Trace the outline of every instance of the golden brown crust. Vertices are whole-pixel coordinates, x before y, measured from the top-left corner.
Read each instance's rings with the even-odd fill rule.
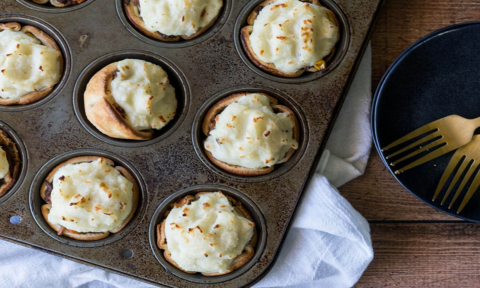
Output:
[[[293,78],[301,76],[305,71],[311,72],[315,72],[320,71],[313,67],[306,67],[299,70],[295,72],[283,72],[277,69],[273,63],[269,63],[265,62],[258,57],[253,50],[250,39],[250,35],[253,31],[253,25],[261,10],[266,6],[274,2],[274,0],[266,0],[257,6],[251,13],[248,17],[247,22],[249,25],[242,28],[240,37],[243,48],[248,57],[256,66],[269,73],[277,76],[284,77]],[[334,22],[339,27],[339,22],[335,14],[330,10],[322,6],[318,0],[301,0],[299,1],[308,2],[312,4],[320,6],[325,10],[330,21]],[[332,58],[335,52],[334,48],[331,53],[324,59],[327,62]]]
[[[115,62],[105,67],[96,73],[88,83],[84,96],[85,109],[86,115],[90,122],[101,132],[113,138],[136,140],[150,140],[153,136],[153,131],[139,131],[132,127],[121,114],[119,106],[116,102],[109,89],[110,84],[114,77],[114,75],[118,70],[117,66],[119,62]]]
[[[15,143],[12,141],[4,131],[0,130],[0,147],[5,151],[8,163],[9,163],[9,170],[3,179],[0,179],[0,197],[7,193],[15,184],[18,178],[20,170],[21,162],[20,155]]]
[[[230,269],[224,272],[216,273],[208,273],[202,272],[201,274],[205,276],[218,276],[230,273],[244,265],[254,257],[254,247],[256,246],[258,237],[256,229],[254,229],[254,233],[251,240],[245,247],[243,252],[235,258]],[[169,252],[165,233],[165,222],[170,210],[164,214],[165,219],[161,222],[163,223],[157,225],[157,246],[164,251],[164,256],[166,260],[180,270],[187,273],[192,274],[198,273],[193,271],[186,271],[179,267],[177,263],[171,258],[171,253]],[[226,197],[237,212],[255,224],[254,220],[240,202],[230,197],[225,195]],[[196,196],[189,195],[182,198],[171,205],[172,208],[179,208],[190,204],[193,200],[198,199],[201,195],[209,192],[201,192],[194,195]]]
[[[60,49],[55,41],[47,34],[35,27],[27,25],[22,28],[20,24],[15,22],[8,23],[0,23],[0,32],[8,29],[14,31],[21,31],[32,35],[39,40],[42,44],[55,50],[60,52],[59,60],[61,69],[60,74],[63,74],[63,55]],[[5,99],[0,97],[0,105],[23,105],[35,102],[47,96],[53,90],[54,86],[50,86],[39,91],[35,91],[27,94],[23,96],[19,99]]]
[[[239,98],[248,94],[246,91],[241,93],[236,93],[222,99],[213,105],[207,112],[202,124],[202,131],[207,138],[211,130],[215,128],[215,119],[229,104],[236,102]],[[274,170],[274,166],[252,169],[226,163],[215,158],[212,153],[203,148],[208,159],[217,166],[230,173],[241,176],[256,176],[268,174]],[[271,96],[263,93],[257,93],[268,97],[272,107],[276,113],[282,112],[289,113],[294,121],[293,134],[293,138],[299,143],[300,135],[299,122],[294,112],[286,106],[278,105],[278,100]],[[291,148],[284,157],[276,163],[279,164],[287,162],[295,152],[295,149]]]
[[[122,166],[114,166],[114,162],[110,159],[98,156],[82,156],[80,157],[76,157],[63,162],[54,168],[47,176],[40,189],[40,195],[47,204],[42,205],[41,209],[42,215],[49,226],[56,231],[58,235],[62,235],[74,239],[84,241],[91,241],[103,239],[107,237],[112,233],[117,233],[125,227],[133,217],[137,208],[139,200],[139,195],[140,193],[138,183],[130,172]],[[104,232],[91,232],[87,233],[74,231],[52,223],[47,219],[51,208],[51,200],[47,197],[46,193],[48,186],[53,187],[53,177],[60,168],[70,164],[96,161],[99,157],[108,164],[116,169],[133,184],[132,206],[132,210],[129,215],[120,226],[110,231]]]
[[[46,3],[50,2],[50,4],[56,7],[64,7],[72,5],[80,4],[86,1],[87,0],[34,0],[32,1],[38,4],[48,4]]]
[[[176,42],[182,40],[180,39],[188,40],[192,39],[202,34],[206,31],[215,23],[221,13],[219,12],[214,19],[200,29],[195,33],[189,36],[185,35],[166,35],[157,31],[158,32],[152,32],[146,28],[143,20],[140,15],[139,6],[139,0],[124,0],[125,12],[128,18],[135,28],[144,34],[151,38],[162,41],[171,42]]]
[[[205,151],[208,159],[217,166],[230,173],[241,176],[258,176],[267,174],[273,171],[274,170],[274,166],[258,168],[255,169],[247,168],[240,166],[229,164],[219,160],[215,158],[211,152],[206,150]]]

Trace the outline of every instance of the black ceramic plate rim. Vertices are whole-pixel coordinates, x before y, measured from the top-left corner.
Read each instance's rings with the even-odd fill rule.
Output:
[[[432,205],[433,201],[427,201],[423,199],[414,192],[409,189],[402,183],[386,160],[382,152],[378,142],[375,118],[377,111],[377,104],[378,102],[386,81],[389,79],[391,73],[403,60],[406,57],[417,48],[427,42],[437,37],[441,37],[446,32],[450,32],[474,25],[480,25],[480,22],[467,22],[465,23],[451,25],[433,32],[421,38],[412,44],[395,59],[389,67],[381,79],[374,95],[372,103],[371,126],[373,141],[376,149],[382,161],[394,178],[402,187],[424,203],[438,211],[442,212],[451,216],[472,222],[480,223],[480,219],[474,219],[463,216],[454,212],[450,212],[447,208],[441,209]]]

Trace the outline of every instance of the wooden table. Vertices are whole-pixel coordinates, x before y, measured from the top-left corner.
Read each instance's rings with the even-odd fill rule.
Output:
[[[356,287],[480,287],[480,225],[466,222],[443,214],[424,204],[401,187],[387,170],[378,155],[373,147],[365,174],[341,187],[340,192],[370,223],[375,257]],[[458,23],[473,21],[480,21],[480,1],[470,0],[387,0],[381,12],[372,37],[373,69],[373,89],[375,89],[386,70],[397,56],[410,45],[427,34],[443,27]]]

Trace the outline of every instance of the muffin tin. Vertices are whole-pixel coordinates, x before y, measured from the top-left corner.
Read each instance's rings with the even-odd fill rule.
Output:
[[[160,286],[181,287],[227,287],[249,286],[260,280],[272,266],[281,247],[295,209],[320,156],[328,135],[362,55],[382,0],[322,0],[323,4],[338,14],[344,32],[334,59],[326,72],[319,72],[293,79],[275,77],[256,70],[244,55],[238,37],[246,16],[263,0],[227,0],[217,24],[197,39],[175,43],[166,43],[142,37],[128,22],[124,14],[121,0],[89,0],[80,5],[63,8],[36,5],[29,0],[0,1],[0,22],[16,22],[36,26],[52,36],[62,48],[65,56],[65,75],[50,96],[29,106],[0,107],[0,129],[6,131],[18,145],[23,161],[20,178],[14,188],[0,199],[0,238],[11,241]],[[160,220],[167,205],[182,195],[219,190],[243,203],[255,219],[259,240],[254,258],[239,270],[223,276],[209,277],[198,275],[187,275],[165,263],[155,243],[154,227]],[[129,169],[138,180],[141,190],[141,200],[135,216],[125,229],[102,240],[87,243],[57,236],[45,223],[39,212],[40,205],[39,186],[50,169],[62,160],[80,155],[96,155],[108,157]],[[264,92],[271,94],[297,114],[302,130],[299,148],[289,161],[276,167],[272,173],[256,177],[239,177],[218,169],[205,157],[201,144],[203,140],[199,126],[206,110],[219,98],[241,91]],[[82,95],[90,76],[107,64],[126,58],[144,59],[161,65],[168,73],[179,98],[179,112],[176,119],[150,141],[138,142],[111,139],[98,132],[85,118]]]

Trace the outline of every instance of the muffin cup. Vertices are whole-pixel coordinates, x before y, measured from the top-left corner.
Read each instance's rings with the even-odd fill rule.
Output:
[[[147,193],[145,183],[139,173],[134,166],[121,157],[110,152],[93,149],[80,149],[67,152],[59,155],[55,157],[42,166],[35,176],[30,187],[29,197],[31,213],[36,222],[45,233],[54,239],[62,243],[76,247],[87,248],[99,247],[113,243],[121,239],[131,232],[139,223],[144,215],[147,204]],[[107,237],[99,240],[87,241],[78,240],[63,236],[58,235],[56,231],[49,225],[42,214],[42,207],[47,203],[42,199],[41,192],[42,186],[49,173],[60,164],[70,159],[84,156],[97,156],[107,158],[113,161],[115,165],[124,167],[134,178],[139,188],[139,196],[137,208],[131,219],[125,227],[116,233],[112,233]]]
[[[52,38],[56,43],[63,57],[63,71],[62,76],[59,81],[48,94],[37,101],[31,103],[20,105],[12,105],[10,106],[0,105],[0,112],[4,112],[23,111],[37,107],[44,104],[60,93],[69,79],[72,61],[71,56],[70,49],[66,41],[59,31],[47,23],[35,17],[23,15],[6,15],[4,16],[0,16],[0,23],[8,23],[15,22],[19,23],[22,27],[28,25],[37,28]]]
[[[113,145],[127,147],[139,147],[151,145],[166,138],[170,135],[181,125],[187,114],[190,104],[190,88],[184,75],[178,67],[166,59],[150,52],[135,50],[125,50],[108,54],[95,60],[83,70],[75,84],[73,95],[73,100],[75,113],[82,126],[91,134],[100,140]],[[159,130],[155,130],[152,139],[148,140],[138,140],[118,139],[110,137],[98,130],[88,119],[85,112],[84,95],[87,85],[92,77],[99,71],[110,64],[125,59],[137,59],[146,61],[160,66],[168,75],[170,83],[175,89],[175,93],[178,104],[175,117],[165,126]]]
[[[320,0],[321,5],[325,7],[334,13],[339,23],[340,31],[340,38],[335,47],[334,53],[330,56],[325,69],[315,72],[306,72],[299,76],[291,78],[273,75],[258,67],[247,55],[248,51],[245,51],[242,42],[242,29],[249,25],[247,21],[252,12],[266,0],[254,0],[244,7],[237,18],[234,30],[234,36],[235,46],[238,53],[243,62],[252,70],[259,75],[273,81],[285,83],[303,83],[315,80],[328,74],[334,70],[342,61],[346,54],[349,47],[351,34],[350,31],[350,26],[347,18],[340,7],[332,0]]]
[[[272,88],[256,86],[242,86],[240,87],[235,87],[221,91],[206,101],[198,111],[195,118],[192,129],[192,141],[196,152],[201,161],[211,170],[215,173],[231,180],[241,182],[261,182],[270,180],[280,176],[287,172],[296,165],[304,153],[308,142],[308,131],[306,122],[302,111],[288,96]],[[204,149],[204,141],[206,138],[202,128],[205,117],[211,107],[221,100],[235,93],[264,93],[278,100],[279,104],[288,107],[295,115],[298,122],[299,132],[298,149],[293,152],[285,163],[277,163],[274,170],[263,175],[253,176],[245,176],[229,173],[212,162],[211,158]]]
[[[181,36],[173,37],[161,37],[163,40],[158,39],[154,36],[149,36],[136,28],[127,15],[125,8],[125,0],[115,0],[117,13],[121,21],[127,30],[139,39],[149,44],[166,48],[183,48],[198,44],[208,39],[217,33],[223,26],[230,16],[233,0],[224,0],[224,4],[218,16],[214,22],[209,25],[205,31],[196,35],[184,38],[180,41]],[[154,34],[150,32],[149,34]]]
[[[52,5],[49,3],[41,4],[33,2],[35,1],[29,0],[17,0],[17,2],[21,4],[30,9],[41,12],[46,13],[65,13],[74,11],[85,7],[90,4],[94,2],[96,0],[87,0],[79,4],[75,4],[63,7],[56,7]]]
[[[0,198],[0,205],[8,200],[8,198],[14,194],[22,185],[26,175],[28,168],[28,156],[26,148],[23,141],[19,135],[13,130],[13,128],[1,120],[0,121],[0,130],[3,131],[12,142],[14,142],[18,151],[20,160],[20,165],[19,170],[15,178],[16,178],[14,183]]]
[[[267,236],[266,222],[262,213],[255,203],[242,193],[236,190],[226,186],[212,184],[210,185],[199,185],[186,188],[176,192],[164,200],[156,210],[151,219],[149,229],[149,236],[150,246],[154,255],[163,267],[171,273],[181,278],[192,282],[205,284],[209,283],[213,284],[231,280],[239,276],[251,268],[261,257],[266,244]],[[157,242],[157,226],[162,223],[165,218],[165,213],[172,209],[170,205],[189,195],[194,195],[201,192],[217,192],[220,191],[225,195],[241,203],[242,205],[254,220],[257,234],[257,240],[253,257],[246,264],[227,274],[216,276],[205,276],[199,273],[188,273],[180,269],[165,259],[163,250],[158,247]]]

